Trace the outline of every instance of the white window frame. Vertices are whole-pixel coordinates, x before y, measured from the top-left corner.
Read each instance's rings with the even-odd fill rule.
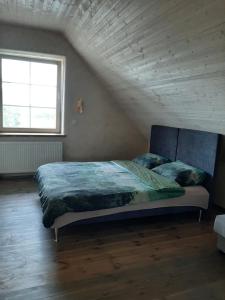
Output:
[[[64,134],[64,104],[65,82],[65,68],[66,60],[64,56],[45,54],[33,52],[16,51],[12,50],[4,49],[0,49],[0,133],[7,133],[11,134],[16,133],[20,134],[25,133],[36,134],[40,133],[47,134]],[[57,91],[56,114],[56,129],[34,128],[14,128],[10,127],[10,128],[3,127],[3,110],[2,87],[2,69],[1,71],[2,65],[2,59],[4,58],[20,60],[45,63],[51,64],[57,64],[57,68],[58,72],[57,77]]]

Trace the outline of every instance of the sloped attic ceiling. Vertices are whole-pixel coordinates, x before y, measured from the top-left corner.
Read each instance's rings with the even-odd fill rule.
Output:
[[[154,123],[173,126],[207,130],[225,134],[225,0],[219,0],[119,0],[54,0],[16,1],[0,0],[0,20],[59,30],[63,31],[75,48],[85,59],[105,82],[107,86],[114,94],[120,105],[137,124],[144,134],[148,133],[150,124]]]

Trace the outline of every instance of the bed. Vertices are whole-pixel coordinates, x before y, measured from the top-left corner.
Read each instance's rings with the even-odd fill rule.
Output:
[[[58,229],[73,222],[80,223],[90,223],[165,214],[199,210],[199,220],[203,209],[207,210],[213,201],[213,187],[219,136],[219,134],[160,126],[155,125],[151,127],[150,152],[169,158],[172,161],[178,160],[202,169],[208,174],[201,186],[180,187],[176,182],[167,179],[129,161],[117,161],[82,163],[74,162],[49,164],[42,166],[38,169],[36,177],[38,182],[41,202],[44,214],[43,219],[44,226],[55,230],[55,240],[58,241]]]

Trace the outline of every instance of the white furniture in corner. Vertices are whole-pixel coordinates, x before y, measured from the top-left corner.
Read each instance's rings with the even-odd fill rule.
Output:
[[[225,253],[225,214],[223,215],[218,215],[215,220],[214,226],[214,230],[217,234],[218,235],[217,246],[218,249]]]

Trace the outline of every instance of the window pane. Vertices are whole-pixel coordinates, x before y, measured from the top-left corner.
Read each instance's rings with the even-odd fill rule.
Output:
[[[29,62],[20,60],[6,59],[2,59],[2,81],[10,82],[25,83],[29,83]]]
[[[47,85],[56,86],[57,82],[57,65],[53,64],[41,63],[31,62],[31,84],[43,85]]]
[[[12,83],[3,83],[2,88],[3,105],[7,105],[29,106],[29,85]]]
[[[3,106],[3,127],[22,128],[29,128],[29,108],[27,107],[21,107],[7,106]]]
[[[56,127],[56,109],[40,108],[31,108],[31,127],[34,128],[42,128],[55,129]]]
[[[40,86],[31,86],[31,106],[44,107],[49,107],[56,108],[56,87]]]

